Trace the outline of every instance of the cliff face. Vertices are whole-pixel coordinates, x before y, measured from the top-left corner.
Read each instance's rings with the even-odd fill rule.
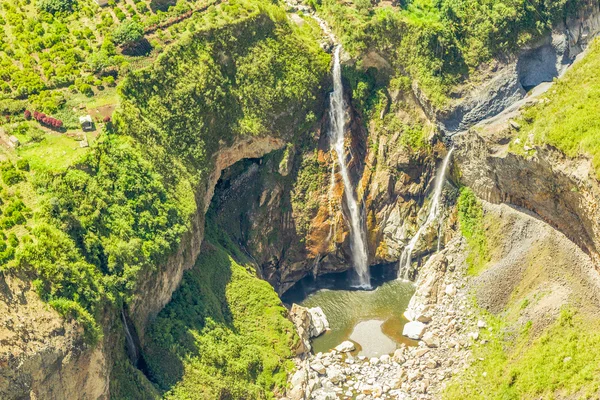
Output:
[[[105,351],[106,342],[101,342],[94,349],[84,343],[81,326],[73,322],[64,321],[57,312],[41,301],[29,283],[15,277],[4,275],[0,280],[0,378],[0,397],[5,399],[16,398],[63,399],[108,399],[110,367]]]
[[[214,167],[208,178],[196,192],[197,204],[205,205],[193,216],[190,230],[181,240],[179,247],[163,266],[150,273],[142,282],[134,301],[130,306],[130,312],[142,342],[145,329],[149,320],[155,316],[171,299],[172,293],[179,287],[184,271],[191,268],[199,254],[204,235],[205,215],[212,198],[215,186],[223,170],[243,159],[250,158],[259,158],[274,150],[282,148],[285,144],[284,139],[268,137],[258,137],[238,140],[231,146],[220,150],[214,156]]]
[[[281,293],[305,276],[345,271],[353,266],[349,244],[349,229],[344,215],[343,186],[328,137],[328,121],[326,117],[317,132],[302,143],[259,160],[238,165],[226,172],[218,185],[212,207],[221,224],[255,260],[263,276]],[[428,145],[416,150],[406,144],[406,133],[403,127],[387,130],[385,124],[378,121],[365,126],[356,110],[348,105],[347,114],[350,123],[347,127],[346,157],[358,197],[362,199],[364,224],[367,229],[370,265],[397,262],[404,247],[417,228],[422,215],[417,215],[428,195],[434,173],[436,155],[443,156],[444,147],[440,144],[434,148]],[[389,118],[408,123],[418,121],[427,129],[424,114],[417,112],[409,115],[405,109],[418,110],[409,94],[396,92],[392,100],[393,107],[388,116],[382,111],[381,118]],[[352,99],[347,95],[346,104],[352,104]]]
[[[523,48],[520,52],[505,59],[501,58],[493,61],[476,72],[478,82],[468,82],[456,88],[455,99],[447,109],[435,110],[430,107],[428,101],[415,85],[414,90],[431,119],[437,121],[442,130],[450,134],[466,130],[473,125],[483,120],[494,116],[526,97],[529,90],[545,82],[550,82],[554,79],[560,77],[600,30],[600,7],[594,2],[579,11],[577,15],[568,18],[547,35]]]
[[[564,234],[597,261],[600,247],[600,210],[597,205],[600,194],[600,188],[589,158],[569,159],[561,152],[548,146],[536,147],[534,156],[525,156],[508,152],[508,146],[512,138],[510,123],[506,122],[494,127],[458,136],[454,139],[457,146],[457,163],[461,173],[461,180],[475,191],[479,197],[494,203],[506,203],[518,205],[535,213]]]

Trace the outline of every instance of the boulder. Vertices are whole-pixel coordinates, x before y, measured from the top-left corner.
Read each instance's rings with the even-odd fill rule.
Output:
[[[438,336],[431,332],[426,332],[423,336],[421,340],[429,347],[434,348],[436,348],[440,346],[440,340]]]
[[[326,371],[328,379],[334,384],[337,384],[345,381],[347,379],[346,378],[340,369],[334,366],[330,366]]]
[[[335,350],[341,353],[350,352],[354,350],[355,350],[355,344],[350,341],[345,341],[335,347]]]
[[[290,311],[289,316],[291,320],[294,324],[298,333],[300,340],[296,347],[296,354],[298,355],[308,353],[311,349],[310,339],[311,327],[311,316],[308,309],[299,305],[294,303]]]
[[[415,340],[420,340],[427,326],[423,323],[418,321],[411,321],[404,326],[403,331],[403,335]]]
[[[455,295],[457,291],[455,286],[452,284],[450,284],[445,287],[445,293],[449,296],[453,296]]]
[[[310,337],[316,337],[320,335],[329,329],[329,324],[327,319],[325,315],[320,307],[316,307],[308,309],[310,316]]]
[[[315,362],[310,365],[311,369],[322,375],[326,373],[326,369],[324,365],[323,364],[319,362]]]

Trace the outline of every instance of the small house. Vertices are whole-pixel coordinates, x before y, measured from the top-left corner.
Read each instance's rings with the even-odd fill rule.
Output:
[[[20,140],[19,142],[18,138],[13,135],[9,136],[9,145],[14,148],[18,147],[20,144]]]
[[[87,116],[81,116],[79,119],[80,124],[83,130],[86,131],[91,131],[94,129],[93,124],[92,117],[89,115],[85,115]]]
[[[102,7],[107,5],[108,4],[108,0],[95,0],[98,5]]]

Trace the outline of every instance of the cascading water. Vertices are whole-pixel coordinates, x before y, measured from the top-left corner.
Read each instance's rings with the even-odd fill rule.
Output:
[[[370,277],[368,267],[368,256],[366,244],[366,236],[361,217],[361,212],[358,203],[354,196],[354,191],[350,178],[348,168],[345,157],[344,144],[345,112],[340,62],[340,56],[341,46],[337,45],[334,54],[333,77],[334,89],[330,96],[330,108],[329,112],[331,124],[330,136],[331,144],[337,154],[338,162],[340,166],[340,171],[344,185],[344,196],[349,213],[349,217],[351,248],[353,258],[354,268],[358,276],[358,286],[364,288],[370,288]]]
[[[432,223],[438,219],[441,209],[440,201],[446,173],[450,158],[454,148],[451,148],[444,159],[440,169],[435,180],[435,186],[428,216],[426,220],[404,249],[399,262],[398,279],[408,279],[411,264],[412,252],[421,237]],[[439,240],[438,242],[438,252],[439,250]]]
[[[136,365],[139,358],[136,344],[131,333],[128,324],[123,307],[121,312],[124,328],[126,339],[127,348],[130,356],[130,358],[133,364]]]

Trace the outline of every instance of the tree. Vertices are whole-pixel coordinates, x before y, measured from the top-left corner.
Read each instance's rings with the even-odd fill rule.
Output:
[[[115,43],[125,46],[129,46],[136,43],[143,38],[143,28],[141,24],[132,20],[129,20],[118,27],[115,31],[113,35]]]
[[[60,12],[68,12],[72,11],[75,0],[38,0],[38,8],[49,13],[54,14]]]

